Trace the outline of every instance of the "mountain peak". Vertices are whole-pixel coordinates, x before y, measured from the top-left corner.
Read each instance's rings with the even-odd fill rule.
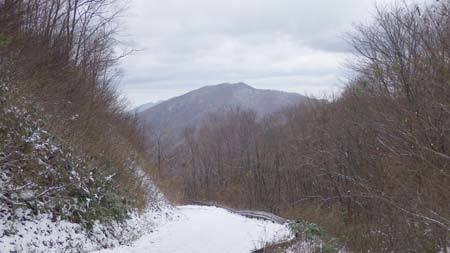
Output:
[[[238,88],[245,88],[256,89],[247,84],[242,82],[237,82],[239,83],[223,83],[216,85],[209,86],[205,86],[205,88],[208,87],[221,87]]]
[[[162,131],[177,137],[186,127],[197,127],[208,115],[215,114],[222,114],[233,108],[238,107],[247,110],[255,111],[258,117],[262,117],[266,115],[282,109],[285,107],[297,105],[305,101],[306,97],[296,93],[291,93],[269,90],[256,89],[242,82],[236,83],[224,83],[216,85],[206,86],[189,92],[183,95],[165,101],[144,111],[138,113],[138,117],[144,122],[144,127],[148,127],[158,131]]]

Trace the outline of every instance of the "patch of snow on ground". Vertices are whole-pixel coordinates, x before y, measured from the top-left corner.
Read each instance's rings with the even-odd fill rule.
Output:
[[[247,253],[264,245],[269,242],[274,242],[286,239],[292,236],[288,226],[277,224],[272,222],[247,218],[230,212],[222,208],[201,206],[187,205],[189,206],[179,206],[174,211],[178,217],[157,228],[157,230],[139,239],[130,246],[122,246],[112,249],[103,250],[98,253],[144,253],[148,252],[157,253],[212,253]]]
[[[52,221],[48,215],[40,215],[32,219],[28,219],[27,215],[15,214],[23,219],[18,219],[4,216],[0,221],[0,252],[60,252],[82,252],[96,250],[107,247],[116,247],[124,244],[128,244],[145,234],[150,232],[156,227],[171,219],[172,215],[172,210],[169,208],[157,210],[150,210],[142,214],[133,213],[130,218],[123,223],[112,222],[108,225],[96,223],[93,228],[89,233],[78,224],[68,222],[63,220],[59,221]]]

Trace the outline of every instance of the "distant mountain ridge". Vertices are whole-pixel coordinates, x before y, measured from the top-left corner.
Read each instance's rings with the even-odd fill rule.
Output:
[[[188,127],[194,127],[201,123],[209,114],[213,114],[225,112],[230,109],[238,107],[242,109],[255,111],[259,117],[281,110],[282,108],[295,105],[305,101],[307,97],[299,94],[280,91],[257,89],[250,86],[244,83],[224,83],[216,85],[207,86],[194,90],[185,94],[162,102],[147,109],[142,111],[138,111],[137,115],[145,127],[150,127],[158,132],[163,132],[170,135],[176,135],[180,134],[182,130]]]
[[[151,108],[152,107],[164,101],[162,101],[161,99],[161,101],[153,102],[146,103],[134,108],[129,111],[132,113],[139,113]]]

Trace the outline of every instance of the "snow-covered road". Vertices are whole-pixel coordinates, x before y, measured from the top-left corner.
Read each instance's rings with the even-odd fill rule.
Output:
[[[153,232],[139,239],[131,246],[124,246],[108,250],[101,251],[101,253],[189,253],[247,253],[268,242],[278,241],[285,238],[290,237],[289,229],[285,226],[267,221],[246,218],[242,216],[232,213],[222,208],[190,205],[191,206],[180,206],[176,208],[177,218],[162,225]]]

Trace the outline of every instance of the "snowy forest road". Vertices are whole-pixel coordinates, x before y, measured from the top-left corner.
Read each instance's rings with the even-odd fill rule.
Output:
[[[248,218],[228,211],[222,208],[206,206],[189,205],[176,207],[176,211],[177,217],[173,220],[166,223],[157,228],[154,232],[144,236],[138,240],[131,246],[122,246],[117,248],[99,251],[102,253],[123,253],[127,252],[134,253],[208,253],[212,252],[219,253],[247,253],[259,248],[269,243],[285,240],[291,237],[290,229],[287,226],[267,221]]]

